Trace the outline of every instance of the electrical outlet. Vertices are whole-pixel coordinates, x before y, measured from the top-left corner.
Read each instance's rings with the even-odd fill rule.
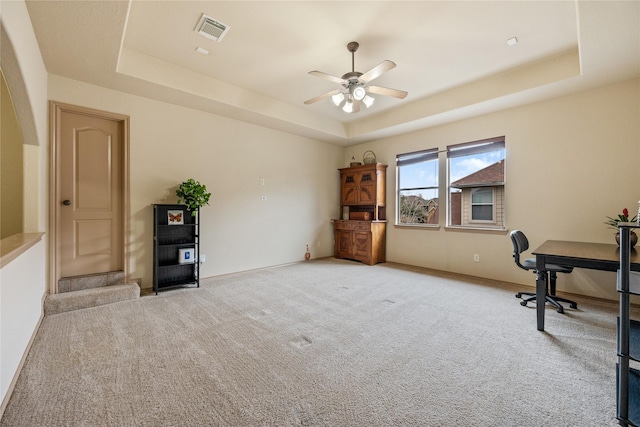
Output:
[[[202,263],[206,262],[206,254],[200,254],[199,259],[200,263]]]
[[[479,254],[474,254],[474,262],[478,262],[480,261],[480,257]]]
[[[265,184],[265,180],[264,178],[260,178],[260,185],[264,186]]]

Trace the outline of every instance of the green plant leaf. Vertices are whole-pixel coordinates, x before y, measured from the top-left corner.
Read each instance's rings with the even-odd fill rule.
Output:
[[[204,206],[209,204],[211,193],[208,192],[206,186],[193,179],[188,179],[188,180],[180,184],[176,190],[176,194],[178,198],[178,202],[186,205],[187,209],[191,211],[193,216],[195,216],[197,210]]]

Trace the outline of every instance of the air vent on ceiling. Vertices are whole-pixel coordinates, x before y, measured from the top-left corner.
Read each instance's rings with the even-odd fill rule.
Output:
[[[195,29],[196,32],[207,38],[220,42],[221,40],[231,27],[206,15],[203,13]]]

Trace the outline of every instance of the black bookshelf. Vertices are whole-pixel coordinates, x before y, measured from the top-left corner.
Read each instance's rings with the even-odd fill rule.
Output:
[[[632,284],[630,278],[631,265],[630,260],[631,249],[630,240],[630,233],[633,229],[640,228],[639,223],[619,223],[620,235],[620,266],[617,289],[619,293],[620,301],[617,333],[618,355],[618,361],[616,365],[617,405],[617,418],[621,426],[640,426],[640,371],[630,365],[640,363],[640,321],[630,318],[630,295],[640,295],[640,290],[637,285]]]
[[[176,204],[153,204],[154,218],[153,288],[156,294],[163,290],[190,285],[199,286],[199,230],[198,211],[194,217],[191,211],[188,211],[186,205]]]

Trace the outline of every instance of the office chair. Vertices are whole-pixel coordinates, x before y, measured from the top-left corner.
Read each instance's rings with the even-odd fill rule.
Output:
[[[564,313],[564,309],[560,302],[569,303],[571,308],[577,308],[577,303],[573,301],[560,297],[556,296],[556,285],[557,273],[571,273],[574,267],[568,267],[552,264],[545,264],[545,270],[549,275],[546,280],[547,286],[545,300],[556,307],[558,313]],[[520,254],[529,249],[529,241],[521,230],[515,230],[510,233],[510,237],[512,241],[514,250],[513,256],[518,267],[537,274],[535,258],[530,258],[520,261]],[[519,303],[523,306],[526,306],[528,302],[536,300],[536,292],[518,292],[515,298],[522,298],[523,295],[528,295]]]

